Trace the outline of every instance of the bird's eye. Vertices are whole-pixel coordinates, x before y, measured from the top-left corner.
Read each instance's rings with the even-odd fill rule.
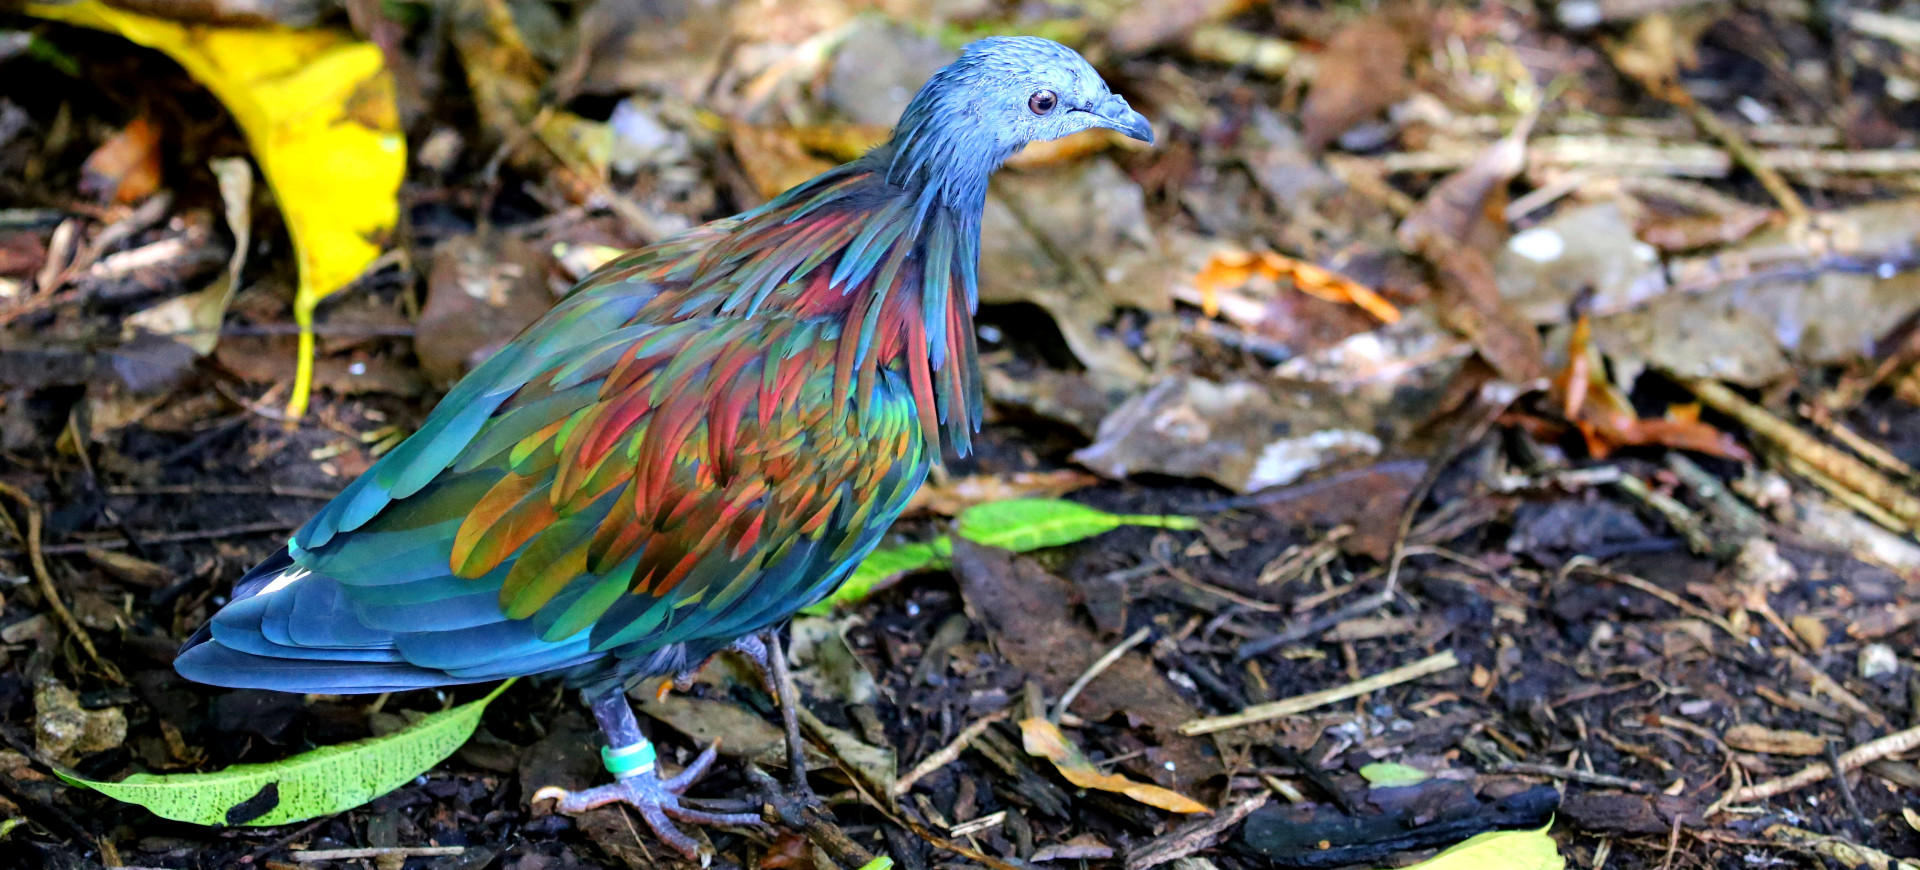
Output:
[[[1054,109],[1057,101],[1057,95],[1052,90],[1041,90],[1033,93],[1029,100],[1029,107],[1032,112],[1038,115],[1045,115]]]

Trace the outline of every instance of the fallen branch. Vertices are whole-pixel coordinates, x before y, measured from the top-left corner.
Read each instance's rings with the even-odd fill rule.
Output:
[[[1452,649],[1339,687],[1249,707],[1237,713],[1191,720],[1179,726],[1179,732],[1190,737],[1239,727],[1299,713],[1387,688],[1457,667],[1460,663]]]

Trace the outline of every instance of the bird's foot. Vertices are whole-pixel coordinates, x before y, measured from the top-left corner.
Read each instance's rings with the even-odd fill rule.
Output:
[[[682,805],[681,795],[705,774],[717,758],[717,743],[705,750],[681,772],[671,777],[662,778],[650,766],[625,774],[612,783],[581,791],[569,791],[555,787],[540,788],[533,796],[533,801],[556,800],[558,812],[573,814],[614,803],[623,803],[634,807],[648,826],[662,842],[705,868],[713,857],[696,840],[679,830],[674,821],[697,825],[742,826],[764,826],[765,822],[755,813],[713,813]],[[609,766],[613,766],[614,756],[609,755]]]

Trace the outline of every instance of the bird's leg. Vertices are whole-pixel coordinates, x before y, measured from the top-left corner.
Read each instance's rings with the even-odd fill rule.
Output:
[[[589,695],[588,700],[608,744],[601,751],[604,765],[616,778],[615,782],[575,793],[554,787],[541,788],[532,796],[535,802],[554,799],[560,812],[572,814],[612,803],[625,803],[634,807],[660,840],[688,858],[705,865],[711,860],[697,841],[678,830],[673,821],[702,825],[763,826],[760,816],[747,813],[711,813],[683,806],[679,797],[706,773],[717,757],[717,743],[707,748],[678,774],[664,778],[657,773],[654,745],[644,736],[622,690],[616,688]]]

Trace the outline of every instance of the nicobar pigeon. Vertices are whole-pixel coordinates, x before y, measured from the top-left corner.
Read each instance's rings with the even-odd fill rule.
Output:
[[[759,824],[757,815],[699,812],[678,797],[713,762],[711,748],[677,777],[661,777],[624,692],[648,677],[688,673],[727,647],[751,652],[793,613],[827,597],[877,544],[946,449],[964,455],[983,415],[974,336],[980,222],[990,174],[1027,143],[1103,127],[1151,143],[1151,126],[1074,51],[1047,39],[1015,37],[976,41],[919,89],[887,143],[756,208],[623,255],[585,279],[555,308],[457,384],[413,435],[378,461],[234,586],[232,600],[186,643],[175,664],[184,677],[212,685],[311,693],[381,693],[558,672],[582,690],[608,740],[602,756],[615,782],[583,792],[541,791],[569,812],[618,801],[634,805],[662,840],[693,858],[697,844],[673,824]]]

